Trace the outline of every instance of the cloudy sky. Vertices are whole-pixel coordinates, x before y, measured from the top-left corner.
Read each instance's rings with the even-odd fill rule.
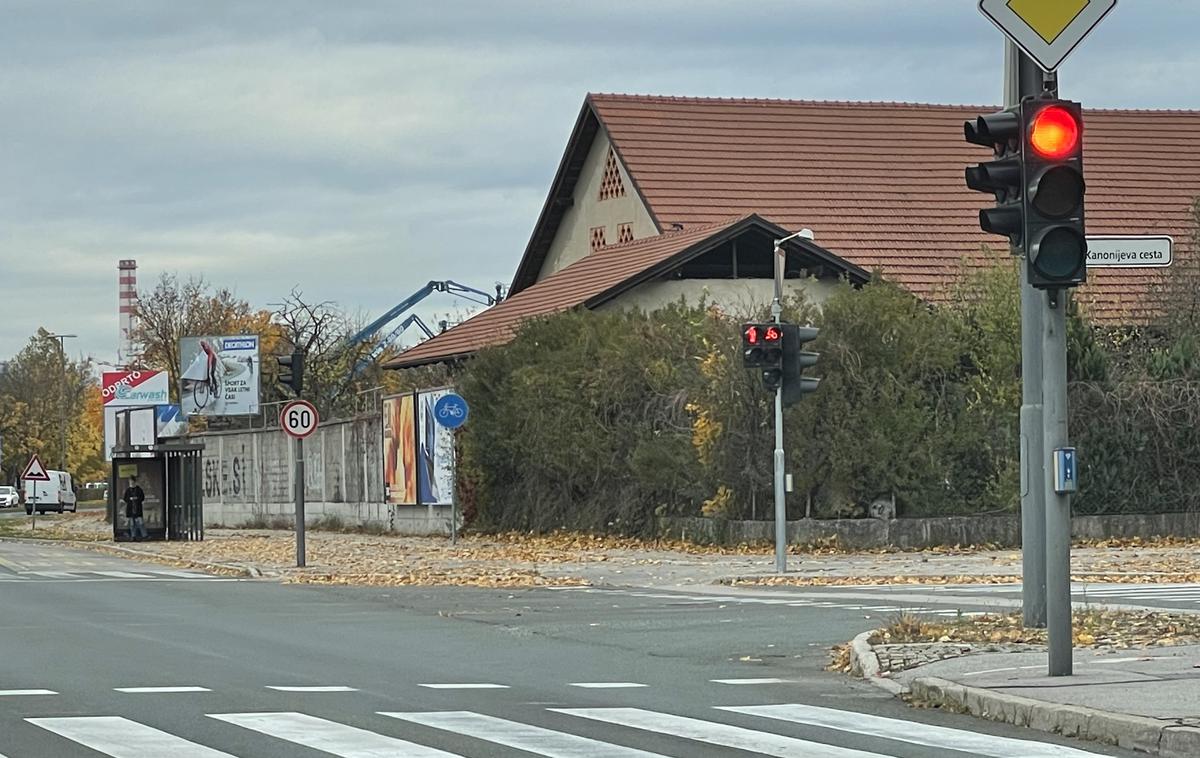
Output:
[[[0,360],[16,352],[39,326],[80,335],[68,348],[111,362],[116,352],[116,261],[136,257],[143,290],[163,271],[202,275],[262,307],[299,285],[313,299],[337,301],[353,313],[376,316],[430,279],[453,279],[484,290],[509,280],[523,251],[583,98],[590,91],[685,95],[989,104],[999,101],[1003,39],[968,0],[326,0],[109,0],[99,3],[46,0],[0,0]],[[1093,107],[1200,108],[1196,0],[1124,0],[1061,70],[1062,92]],[[442,294],[424,310],[445,313],[462,305]]]

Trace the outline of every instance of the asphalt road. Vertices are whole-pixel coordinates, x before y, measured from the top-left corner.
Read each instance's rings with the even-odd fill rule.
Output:
[[[69,758],[102,755],[130,758],[385,756],[500,758],[535,755],[569,758],[707,758],[760,755],[806,758],[962,758],[966,756],[1053,758],[1132,754],[951,714],[912,709],[869,685],[823,671],[828,649],[872,624],[871,612],[842,603],[741,601],[743,596],[615,590],[545,589],[514,591],[461,588],[356,588],[282,585],[264,580],[231,580],[38,544],[0,541],[0,756],[7,758]]]

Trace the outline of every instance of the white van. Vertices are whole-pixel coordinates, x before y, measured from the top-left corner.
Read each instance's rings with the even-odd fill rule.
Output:
[[[49,481],[24,480],[25,511],[30,515],[36,510],[40,514],[50,511],[62,513],[66,510],[77,512],[77,499],[70,474],[62,471],[48,470]]]

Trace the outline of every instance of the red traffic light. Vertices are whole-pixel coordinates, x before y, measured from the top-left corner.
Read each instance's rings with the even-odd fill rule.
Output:
[[[1060,105],[1050,105],[1037,113],[1030,126],[1029,143],[1038,155],[1048,160],[1059,160],[1069,157],[1078,147],[1080,140],[1080,125],[1073,113]]]
[[[764,342],[769,343],[781,343],[783,336],[782,330],[777,325],[771,325],[764,330],[763,337]]]
[[[759,325],[751,324],[744,326],[743,336],[746,344],[755,345],[760,342]]]

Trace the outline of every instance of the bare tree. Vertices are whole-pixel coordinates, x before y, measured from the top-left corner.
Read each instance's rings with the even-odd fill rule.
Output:
[[[239,298],[227,288],[214,289],[203,277],[191,277],[183,281],[175,273],[163,273],[150,294],[140,298],[136,305],[134,339],[143,346],[142,359],[145,366],[167,370],[170,378],[172,395],[176,395],[181,371],[179,345],[182,338],[192,336],[235,334],[258,334],[264,337],[270,324],[270,313],[252,309],[248,302]]]
[[[327,415],[344,415],[354,412],[356,394],[377,384],[379,370],[375,365],[365,365],[364,361],[374,344],[370,340],[351,345],[349,340],[360,327],[333,301],[308,302],[299,288],[293,288],[283,302],[275,305],[273,320],[281,332],[280,353],[298,349],[305,355],[303,395]],[[269,375],[270,385],[275,386],[277,367],[274,361],[264,360],[264,376]]]

